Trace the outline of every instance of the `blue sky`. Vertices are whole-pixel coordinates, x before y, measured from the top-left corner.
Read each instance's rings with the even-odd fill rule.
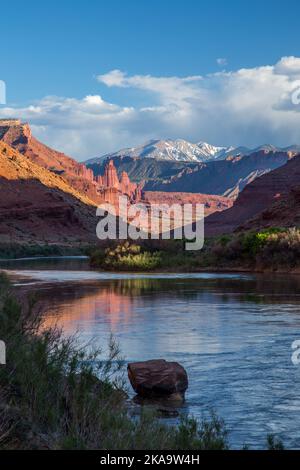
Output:
[[[245,87],[236,74],[229,84],[225,73],[235,74],[244,69],[255,71],[266,66],[274,67],[285,57],[300,58],[299,25],[300,5],[298,1],[260,1],[134,0],[88,1],[68,0],[45,2],[16,0],[1,4],[1,17],[6,19],[1,24],[1,65],[0,78],[7,84],[7,107],[0,106],[1,115],[16,114],[30,121],[39,137],[74,154],[78,158],[114,150],[120,146],[135,145],[148,138],[180,137],[196,141],[212,139],[215,144],[240,144],[254,145],[271,138],[275,143],[284,145],[295,139],[300,142],[297,131],[299,112],[283,104],[289,91],[297,87],[295,69],[298,63],[290,61],[288,72],[285,61],[285,85],[277,79],[279,70],[275,71],[277,83],[274,90],[279,99],[267,104],[277,110],[276,119],[267,117],[255,127],[254,119],[240,128],[234,122],[230,133],[227,125],[224,132],[217,133],[215,129],[220,123],[211,110],[217,113],[216,96],[231,87]],[[119,70],[131,80],[112,81],[109,72]],[[290,115],[281,130],[278,107]],[[267,87],[272,86],[272,74],[265,78],[258,72],[256,84],[269,79]],[[159,82],[145,83],[145,77],[165,79],[163,91]],[[174,89],[174,80],[168,84],[165,80],[175,78],[179,80],[194,77],[191,82],[178,82]],[[166,92],[170,85],[175,94],[183,95],[180,102]],[[176,108],[179,112],[176,125],[168,119]],[[210,129],[204,122],[206,114],[213,123]],[[83,101],[85,97],[100,95],[103,102],[96,98]],[[238,97],[226,96],[227,106]],[[44,102],[47,96],[60,97],[56,100]],[[294,82],[291,88],[286,83],[291,81],[291,69]],[[287,132],[287,123],[294,126],[291,132]],[[214,97],[203,95],[207,88]],[[100,134],[106,117],[105,133]],[[199,130],[194,124],[199,117]],[[69,126],[62,123],[69,118]],[[260,129],[261,125],[266,127],[265,133]],[[218,73],[224,74],[221,81]],[[78,116],[80,107],[81,125]],[[249,103],[244,111],[249,111]]]

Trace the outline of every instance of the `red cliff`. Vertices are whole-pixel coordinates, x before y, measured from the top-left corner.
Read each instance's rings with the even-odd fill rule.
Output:
[[[70,157],[45,145],[32,136],[31,130],[29,125],[18,120],[11,119],[5,120],[0,120],[0,140],[17,150],[31,161],[48,170],[61,176],[76,189],[95,202],[99,202],[97,190],[97,184],[94,180],[94,176],[92,170],[88,169],[85,165],[76,161]]]
[[[137,185],[136,184],[131,182],[129,178],[128,173],[125,171],[123,171],[121,177],[120,184],[120,188],[122,192],[123,193],[130,196],[131,195],[136,191],[137,187]]]
[[[300,154],[281,167],[266,174],[258,178],[244,188],[235,202],[232,208],[212,215],[206,219],[205,228],[205,235],[209,236],[232,232],[236,230],[256,229],[260,229],[264,227],[277,226],[287,227],[290,226],[299,226],[299,211],[297,207],[297,201],[299,201],[300,161]]]

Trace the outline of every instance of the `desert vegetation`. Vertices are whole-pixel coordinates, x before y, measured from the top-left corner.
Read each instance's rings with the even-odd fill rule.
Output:
[[[273,270],[271,271],[292,270],[300,266],[300,230],[295,228],[284,229],[280,228],[271,228],[259,231],[251,231],[238,233],[230,236],[224,236],[217,239],[205,250],[204,255],[207,263],[212,263],[222,267],[233,267],[238,266],[256,270]]]
[[[197,261],[193,253],[184,251],[184,241],[180,240],[157,241],[145,240],[143,242],[137,243],[132,243],[128,241],[120,243],[111,242],[107,248],[99,248],[91,252],[90,262],[92,267],[108,270],[123,271],[157,271],[174,270],[187,271],[197,268]]]
[[[0,259],[12,259],[26,257],[34,257],[43,256],[47,257],[54,256],[68,256],[83,255],[87,253],[89,247],[87,245],[81,244],[77,246],[71,246],[70,244],[62,245],[50,244],[46,243],[32,244],[6,243],[0,243]]]
[[[287,271],[298,269],[300,262],[300,230],[295,228],[284,229],[280,228],[271,228],[266,230],[241,232],[206,240],[204,249],[200,251],[184,251],[184,240],[145,241],[138,243],[123,242],[119,243],[114,242],[105,247],[95,249],[91,251],[91,266],[105,270],[126,271],[199,271],[205,269],[221,270],[232,269]]]

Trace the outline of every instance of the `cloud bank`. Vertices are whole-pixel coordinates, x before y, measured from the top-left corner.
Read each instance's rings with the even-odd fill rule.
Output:
[[[126,97],[126,89],[135,90],[144,94],[147,105],[140,107],[129,104],[125,106],[107,102],[99,95],[86,96],[82,99],[52,96],[47,97],[26,107],[0,107],[0,117],[18,117],[30,123],[36,136],[46,143],[75,157],[80,160],[96,156],[125,147],[138,145],[150,139],[169,138],[183,138],[194,142],[204,140],[216,145],[246,145],[252,147],[268,142],[284,146],[295,143],[300,143],[300,106],[291,96],[300,96],[300,57],[282,57],[276,64],[227,72],[223,71],[203,76],[173,77],[156,77],[149,75],[127,75],[124,71],[116,70],[97,76],[98,82],[107,87],[115,87],[122,89]]]

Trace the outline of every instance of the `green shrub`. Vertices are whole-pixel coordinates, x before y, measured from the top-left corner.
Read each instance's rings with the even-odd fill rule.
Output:
[[[127,241],[104,249],[96,249],[90,256],[90,263],[92,267],[99,268],[106,270],[125,271],[146,271],[165,270],[167,269],[177,271],[187,271],[195,269],[198,265],[198,259],[193,252],[184,250],[184,245],[180,239],[180,244],[175,240],[165,241],[167,240],[154,241],[152,246],[150,242],[138,244],[132,244]]]
[[[215,268],[224,269],[237,269],[241,268],[254,269],[292,269],[300,265],[300,230],[295,228],[285,229],[275,227],[258,231],[251,231],[236,233],[206,240],[204,249],[197,251],[185,251],[183,240],[149,240],[136,244],[131,244],[127,241],[120,244],[114,244],[104,250],[98,249],[91,254],[91,265],[105,270],[128,271],[180,271],[184,272]]]
[[[90,260],[91,266],[109,270],[132,271],[130,270],[139,271],[147,271],[159,268],[161,264],[161,257],[160,252],[152,252],[144,251],[140,245],[128,243],[127,241],[116,246],[109,247],[104,250],[99,249],[92,253]]]
[[[257,260],[262,266],[267,266],[275,270],[284,267],[293,269],[300,265],[300,231],[294,227],[285,231],[275,232],[270,235],[258,255]]]
[[[254,231],[247,232],[241,235],[242,245],[245,254],[249,256],[255,256],[269,240],[272,235],[280,233],[282,229],[276,228],[272,228],[270,229],[266,229],[259,232],[252,232]]]
[[[258,232],[252,231],[245,232],[219,237],[209,244],[201,255],[207,266],[215,266],[224,268],[245,267],[254,269],[258,268],[269,269],[278,269],[282,267],[294,268],[300,262],[300,231],[297,229],[290,229],[270,228]]]
[[[127,270],[149,271],[157,269],[161,266],[161,254],[158,252],[154,253],[144,252],[145,253],[130,254],[122,256],[117,260],[114,261],[112,265],[113,265],[114,269]]]

